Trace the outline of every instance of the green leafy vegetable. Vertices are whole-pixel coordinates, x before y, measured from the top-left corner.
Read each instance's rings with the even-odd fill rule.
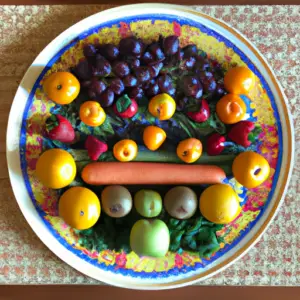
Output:
[[[189,236],[193,236],[198,232],[201,227],[202,223],[202,219],[200,216],[196,222],[195,220],[195,223],[191,225],[187,228],[186,235]]]
[[[213,254],[219,250],[220,248],[219,244],[205,244],[207,245],[202,245],[198,247],[199,256],[201,257],[208,258]]]
[[[185,114],[176,112],[172,118],[173,119],[184,129],[189,137],[194,137],[199,138],[205,136],[206,136],[214,131],[214,130],[215,129],[210,126],[209,119],[205,122],[201,123],[198,123],[194,122],[188,118]]]
[[[176,226],[179,224],[180,220],[171,218],[169,221],[169,228],[172,229],[176,229]]]
[[[199,252],[200,257],[209,257],[220,248],[219,243],[216,232],[222,229],[224,225],[219,225],[212,223],[200,216],[187,220],[179,220],[171,218],[167,222],[170,232],[170,251],[178,251],[183,249],[188,251]]]
[[[127,253],[131,251],[129,243],[129,238],[131,229],[135,222],[141,218],[134,209],[126,217],[122,218],[112,218],[108,216],[104,213],[102,213],[101,217],[95,226],[90,229],[84,230],[76,230],[76,232],[79,236],[79,244],[84,247],[90,250],[103,251],[101,250],[112,249],[116,251],[123,251]]]
[[[54,114],[59,114],[68,119],[74,128],[76,127],[76,124],[79,119],[79,114],[78,116],[79,107],[77,103],[77,106],[75,102],[70,103],[72,104],[64,105],[57,105],[53,108],[51,109],[51,113]]]
[[[209,124],[214,130],[223,135],[224,134],[226,133],[226,128],[224,123],[222,122],[221,122],[216,113],[212,113],[210,117],[207,121],[209,122]]]
[[[91,135],[93,131],[93,128],[89,126],[82,122],[80,122],[78,126],[77,127],[77,128],[80,132],[85,134],[87,135]]]
[[[171,67],[167,67],[167,66],[162,68],[160,72],[163,74],[168,74],[166,73],[171,74],[173,72],[178,70],[179,66],[179,64],[176,65]]]
[[[127,110],[132,103],[131,99],[129,98],[127,94],[126,94],[122,96],[116,101],[116,105],[117,111],[121,113]]]
[[[257,145],[255,144],[253,144],[246,148],[240,145],[238,145],[232,142],[228,142],[228,146],[227,144],[225,148],[222,153],[223,154],[225,155],[230,154],[234,155],[247,151],[254,151],[256,152]]]
[[[153,125],[157,123],[157,119],[147,111],[146,111],[144,115],[144,117],[145,121],[146,121],[151,125]]]
[[[184,230],[179,231],[177,230],[173,231],[170,231],[170,238],[171,242],[169,250],[170,248],[170,252],[171,251],[175,252],[179,250],[181,246],[181,239],[184,233]]]
[[[204,226],[198,230],[198,231],[196,235],[196,239],[199,241],[205,241],[209,240],[210,234],[210,227],[214,227],[213,226],[213,224],[211,224],[212,226]]]
[[[104,140],[107,140],[108,137],[110,137],[114,136],[115,132],[111,124],[112,124],[112,119],[108,114],[103,124],[99,126],[95,127],[94,127],[93,131],[93,135],[97,136]]]
[[[181,253],[183,250],[195,252],[199,253],[200,257],[209,257],[220,248],[216,232],[223,228],[223,225],[217,225],[208,221],[201,216],[197,216],[187,220],[178,220],[170,217],[163,211],[158,217],[166,223],[170,232],[170,245],[169,250],[175,252]],[[125,218],[112,218],[103,213],[103,214],[98,222],[93,228],[76,232],[79,236],[79,244],[87,249],[100,251],[107,249],[113,249],[117,251],[125,251],[126,253],[130,252],[129,238],[131,229],[135,222],[141,218],[134,209]],[[206,223],[206,227],[202,225]]]

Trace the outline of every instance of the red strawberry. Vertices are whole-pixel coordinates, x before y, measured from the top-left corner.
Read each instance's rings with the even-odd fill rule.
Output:
[[[47,135],[50,139],[59,141],[63,143],[70,143],[74,141],[75,137],[75,132],[72,126],[72,125],[67,119],[60,115],[51,115],[46,121],[46,129]]]
[[[88,136],[85,142],[85,148],[87,149],[90,159],[96,161],[100,157],[102,153],[106,152],[108,149],[108,148],[107,144],[99,140],[93,136]]]
[[[223,136],[218,133],[215,133],[208,137],[207,142],[207,154],[210,155],[219,155],[224,149],[224,144],[226,140],[224,136]]]
[[[233,125],[233,126],[228,133],[228,136],[233,142],[246,148],[250,146],[253,141],[252,135],[253,135],[257,134],[254,123],[250,121],[241,121],[237,123]]]

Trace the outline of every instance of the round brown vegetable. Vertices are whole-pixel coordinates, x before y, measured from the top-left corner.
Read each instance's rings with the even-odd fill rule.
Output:
[[[197,208],[197,197],[194,191],[187,187],[182,186],[178,186],[173,188],[167,192],[164,198],[164,206],[167,212],[173,217],[179,219],[187,219],[193,216]]]
[[[122,217],[126,215],[131,211],[132,205],[132,197],[130,193],[125,187],[117,185],[113,185],[115,186],[109,186],[104,189],[101,194],[101,197],[102,207],[105,213],[110,216],[116,218]]]

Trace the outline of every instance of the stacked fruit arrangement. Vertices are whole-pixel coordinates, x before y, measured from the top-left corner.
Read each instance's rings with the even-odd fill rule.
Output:
[[[134,250],[137,254],[158,257],[163,256],[169,251],[180,251],[184,249],[196,252],[201,256],[209,256],[219,249],[219,241],[217,231],[237,218],[241,210],[238,196],[230,185],[224,184],[226,176],[232,173],[237,181],[246,188],[255,188],[269,177],[270,168],[265,158],[253,151],[259,130],[253,121],[247,120],[250,114],[245,97],[255,86],[255,75],[247,67],[233,67],[224,75],[223,68],[194,45],[180,48],[178,36],[168,36],[146,45],[142,40],[132,37],[122,39],[118,45],[85,45],[83,51],[85,58],[67,72],[52,73],[43,82],[43,88],[48,97],[57,104],[45,124],[45,147],[51,147],[41,155],[36,166],[36,175],[45,186],[54,189],[60,189],[59,214],[65,222],[77,231],[85,247],[100,251],[106,247],[126,251]],[[75,158],[82,155],[87,158],[79,161]]]

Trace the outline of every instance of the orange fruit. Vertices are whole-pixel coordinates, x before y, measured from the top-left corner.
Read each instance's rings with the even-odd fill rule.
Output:
[[[270,167],[268,161],[261,155],[257,153],[250,151],[245,152],[241,153],[234,159],[232,167],[232,171],[235,178],[238,182],[247,188],[254,188],[261,184],[269,177],[270,171]]]
[[[159,119],[160,120],[167,120],[171,118],[174,114],[176,109],[176,103],[174,99],[169,95],[165,93],[164,93],[154,96],[150,101],[148,107],[149,112],[155,117]]]
[[[80,91],[80,84],[78,80],[72,73],[66,72],[57,72],[52,74],[46,78],[43,84],[43,88],[48,97],[53,101],[58,104],[64,105],[72,102],[78,95]]]
[[[166,132],[162,129],[156,126],[149,126],[147,127],[146,127],[143,133],[143,139],[144,143],[148,149],[154,151],[156,150],[162,145],[166,138]]]
[[[237,95],[232,94],[228,94],[224,96],[217,102],[216,107],[216,112],[219,118],[223,123],[228,124],[233,124],[243,120],[246,114],[247,109],[246,105],[242,99]]]
[[[190,138],[180,142],[177,147],[177,156],[183,161],[187,163],[192,163],[198,160],[200,157],[202,153],[202,145],[201,141],[195,138]]]
[[[84,123],[89,126],[95,127],[99,126],[103,124],[106,118],[106,114],[104,110],[98,102],[94,101],[86,101],[81,105],[79,113],[80,120]]]
[[[74,179],[76,175],[76,165],[74,160],[71,154],[64,150],[60,149],[51,149],[45,151],[39,158],[37,162],[35,172],[38,179],[47,187],[55,189],[59,189],[68,186]]]
[[[199,204],[201,214],[208,220],[214,223],[219,224],[227,224],[231,222],[239,215],[241,211],[241,207],[239,202],[239,198],[231,186],[224,184],[215,184],[205,189],[202,193],[200,197]]]
[[[255,76],[253,72],[248,68],[243,66],[237,66],[239,67],[234,67],[229,70],[225,75],[224,80],[225,89],[230,93],[235,94],[242,94],[247,95],[253,88],[255,84]]]
[[[88,189],[83,187],[72,187],[63,193],[59,200],[59,215],[63,218],[65,222],[73,228],[80,230],[88,229],[94,225],[100,217],[101,209],[100,203],[99,199],[95,193]]]
[[[118,160],[122,162],[127,162],[133,160],[137,155],[138,151],[138,147],[135,141],[129,139],[125,139],[118,142],[114,145],[113,150],[114,157]]]

